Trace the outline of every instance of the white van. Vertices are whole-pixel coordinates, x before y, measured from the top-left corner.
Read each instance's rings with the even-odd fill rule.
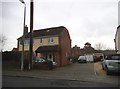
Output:
[[[79,56],[78,61],[80,63],[87,63],[87,60],[85,56]]]

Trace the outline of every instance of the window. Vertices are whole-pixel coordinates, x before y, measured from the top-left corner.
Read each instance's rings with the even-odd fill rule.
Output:
[[[25,40],[24,43],[26,45],[28,45],[30,42],[30,40]]]
[[[120,60],[120,56],[115,55],[117,56],[112,56],[112,59],[116,60]]]
[[[49,37],[51,38],[48,38],[48,42],[51,43],[53,43],[53,37]]]
[[[21,40],[20,38],[19,42],[22,46],[23,43],[22,38]]]
[[[42,44],[43,43],[43,39],[41,37],[40,39],[40,43]]]
[[[24,45],[29,45],[30,44],[30,40],[29,39],[25,39],[24,41]],[[19,40],[19,41],[22,46],[23,41],[22,43],[22,39]],[[33,43],[34,45],[34,41],[33,39]]]

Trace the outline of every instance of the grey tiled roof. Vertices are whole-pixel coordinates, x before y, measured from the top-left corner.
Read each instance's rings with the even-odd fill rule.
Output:
[[[58,26],[60,27],[55,27],[43,29],[35,30],[33,32],[33,37],[37,37],[46,36],[50,36],[62,34],[60,33],[64,30],[65,30],[67,29],[63,26]],[[30,32],[26,34],[25,37],[25,38],[29,38],[30,36]],[[17,39],[23,38],[21,37]]]

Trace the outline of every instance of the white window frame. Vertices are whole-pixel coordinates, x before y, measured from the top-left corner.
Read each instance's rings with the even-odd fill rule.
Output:
[[[54,38],[53,37],[49,37],[48,39],[48,43],[53,43],[54,42]]]
[[[40,38],[40,44],[43,44],[43,38]]]

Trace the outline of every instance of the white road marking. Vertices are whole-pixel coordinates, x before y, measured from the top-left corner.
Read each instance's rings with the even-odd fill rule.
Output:
[[[94,72],[95,76],[97,76],[96,68],[95,67],[96,67],[94,62]]]

